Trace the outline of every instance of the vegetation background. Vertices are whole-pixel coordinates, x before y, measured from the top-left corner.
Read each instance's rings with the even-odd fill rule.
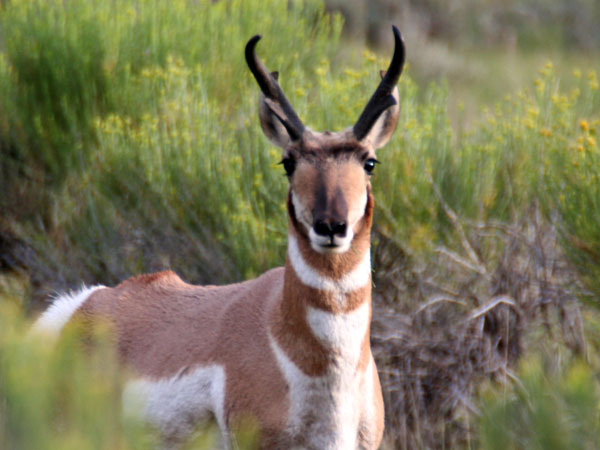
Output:
[[[241,1],[143,0],[105,1],[5,0],[0,5],[0,449],[77,449],[152,448],[154,438],[134,418],[122,417],[119,397],[123,377],[108,346],[100,344],[97,354],[85,357],[74,329],[55,346],[26,337],[27,326],[53,293],[96,283],[111,285],[133,274],[170,268],[192,283],[225,283],[248,278],[283,262],[286,236],[285,184],[277,150],[261,135],[256,108],[257,88],[244,64],[243,47],[252,34],[264,35],[257,51],[270,69],[280,71],[280,83],[301,117],[314,129],[340,129],[353,123],[377,84],[378,71],[388,65],[393,22],[402,29],[407,47],[408,67],[400,82],[401,116],[394,138],[378,156],[382,163],[373,179],[377,205],[373,239],[375,306],[372,342],[387,399],[385,448],[587,449],[600,447],[598,372],[600,336],[600,90],[600,4],[595,0],[431,0],[423,1],[253,0]],[[210,432],[189,447],[211,448]]]

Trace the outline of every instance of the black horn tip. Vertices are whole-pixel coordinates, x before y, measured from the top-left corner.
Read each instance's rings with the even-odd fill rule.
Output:
[[[246,60],[249,61],[253,59],[254,49],[259,40],[263,37],[262,36],[257,34],[258,35],[253,36],[247,43],[245,48],[245,52]]]
[[[257,34],[250,39],[246,45],[245,50],[245,57],[249,68],[259,85],[263,93],[270,97],[276,96],[276,90],[270,81],[270,76],[268,72],[256,55],[255,50],[256,45],[262,36]]]
[[[392,27],[395,39],[403,42],[403,38],[401,33],[397,27],[396,25],[392,25]]]
[[[259,33],[251,38],[250,39],[247,44],[246,47],[254,47],[256,44],[262,37]]]
[[[404,65],[405,59],[405,48],[403,39],[402,35],[399,30],[395,25],[392,25],[393,33],[394,33],[395,47],[394,53],[391,64],[390,63],[390,68],[394,67],[398,67],[398,77],[402,70]]]
[[[394,53],[388,69],[384,72],[380,72],[382,79],[374,94],[372,96],[353,128],[355,136],[358,140],[362,140],[369,132],[382,113],[388,108],[397,104],[397,102],[393,95],[394,90],[402,72],[405,60],[405,50],[402,36],[398,28],[392,24],[395,44]]]

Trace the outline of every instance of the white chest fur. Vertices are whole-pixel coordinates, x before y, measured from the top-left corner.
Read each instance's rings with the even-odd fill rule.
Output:
[[[369,323],[369,304],[367,302],[348,314],[333,314],[316,309],[308,308],[307,321],[316,337],[334,354],[333,361],[327,374],[319,377],[307,376],[291,361],[272,338],[271,345],[289,387],[290,407],[288,418],[288,431],[299,438],[294,441],[298,447],[320,449],[355,449],[357,445],[358,428],[361,417],[361,409],[366,403],[370,404],[371,400],[365,398],[369,384],[362,373],[357,370],[362,345]]]
[[[352,371],[357,365],[361,350],[362,343],[365,337],[369,323],[369,303],[365,301],[363,304],[353,311],[345,314],[334,314],[315,308],[309,307],[307,313],[307,321],[314,335],[327,347],[333,352],[340,367],[339,368],[341,372]]]

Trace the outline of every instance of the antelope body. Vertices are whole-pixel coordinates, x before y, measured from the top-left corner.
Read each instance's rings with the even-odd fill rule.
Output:
[[[220,427],[226,447],[232,446],[230,432],[237,422],[250,418],[258,426],[261,448],[376,449],[381,442],[384,424],[383,401],[375,363],[370,350],[371,288],[370,235],[373,207],[369,177],[375,165],[375,151],[390,139],[399,116],[397,83],[404,61],[404,49],[400,34],[394,26],[396,49],[387,72],[356,124],[345,131],[318,133],[304,127],[278,86],[276,73],[269,73],[253,51],[260,37],[251,38],[246,47],[246,60],[261,89],[259,113],[263,130],[268,138],[283,149],[283,162],[290,184],[288,199],[289,233],[286,266],[268,271],[254,280],[226,286],[196,286],[185,283],[171,271],[130,278],[113,288],[99,286],[59,298],[38,321],[35,328],[57,331],[73,316],[85,321],[108,320],[113,326],[122,363],[134,369],[136,376],[125,388],[125,404],[140,407],[146,419],[161,431],[167,447],[175,446],[208,419],[214,418]]]

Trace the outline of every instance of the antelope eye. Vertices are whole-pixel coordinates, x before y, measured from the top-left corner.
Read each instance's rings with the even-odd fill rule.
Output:
[[[296,164],[295,160],[289,157],[288,158],[284,158],[281,162],[283,164],[285,172],[288,177],[292,175],[295,169]]]
[[[375,159],[373,158],[369,158],[364,164],[364,170],[369,174],[371,174],[375,168],[375,165],[379,162]]]

